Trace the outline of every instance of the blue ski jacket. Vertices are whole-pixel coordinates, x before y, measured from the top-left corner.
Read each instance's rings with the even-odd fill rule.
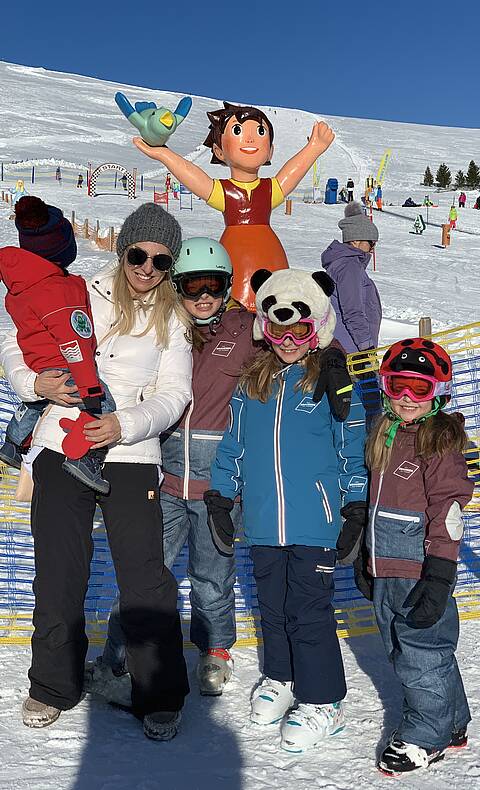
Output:
[[[216,458],[212,466],[211,487],[232,500],[241,493],[245,536],[249,545],[302,545],[335,548],[342,522],[340,508],[351,501],[365,501],[367,494],[367,473],[364,461],[365,427],[365,411],[357,395],[353,393],[350,415],[345,422],[337,422],[332,415],[326,394],[318,404],[295,388],[305,370],[297,363],[286,368],[277,376],[278,390],[266,403],[251,399],[237,390],[230,403],[230,423],[217,449]]]

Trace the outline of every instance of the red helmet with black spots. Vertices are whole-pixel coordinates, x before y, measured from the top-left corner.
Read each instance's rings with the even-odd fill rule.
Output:
[[[447,401],[451,395],[452,381],[452,363],[449,355],[441,346],[428,339],[420,338],[410,338],[396,342],[390,347],[385,354],[379,369],[381,389],[391,395],[390,388],[387,384],[387,379],[397,376],[400,380],[397,388],[400,392],[401,377],[408,376],[415,378],[421,378],[434,384],[429,395],[443,395]],[[426,389],[424,398],[419,397],[414,399],[426,399],[427,393]]]

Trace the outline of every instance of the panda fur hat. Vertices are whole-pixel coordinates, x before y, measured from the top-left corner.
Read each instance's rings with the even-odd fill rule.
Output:
[[[251,276],[251,285],[256,297],[256,317],[253,328],[253,339],[258,340],[264,338],[263,327],[264,320],[269,320],[277,324],[287,326],[306,318],[313,319],[316,323],[317,329],[318,349],[326,348],[332,341],[336,324],[336,315],[329,298],[334,290],[334,281],[324,272],[309,272],[297,269],[286,269],[273,272],[261,268]]]

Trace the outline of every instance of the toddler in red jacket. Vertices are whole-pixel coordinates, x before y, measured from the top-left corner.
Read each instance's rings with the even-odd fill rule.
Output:
[[[80,400],[79,408],[84,412],[71,435],[67,435],[64,445],[67,455],[63,467],[69,474],[100,493],[107,494],[110,486],[102,476],[101,471],[106,452],[102,449],[85,451],[88,445],[83,445],[81,427],[88,417],[115,410],[115,404],[108,390],[99,380],[94,359],[96,344],[90,305],[86,284],[83,278],[67,273],[66,268],[75,260],[77,249],[72,227],[58,208],[46,205],[39,197],[27,196],[17,202],[15,212],[20,248],[6,247],[0,250],[0,277],[7,289],[5,306],[17,329],[17,340],[27,365],[37,373],[51,369],[71,373],[71,378],[66,385],[76,385]],[[0,460],[19,469],[23,455],[29,448],[31,435],[36,423],[48,404],[47,400],[21,404],[7,427],[4,444],[0,449]]]

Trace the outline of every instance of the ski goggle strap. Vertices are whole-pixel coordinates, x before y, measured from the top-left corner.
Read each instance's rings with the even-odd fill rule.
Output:
[[[441,382],[433,377],[422,374],[417,374],[413,372],[399,372],[380,375],[380,387],[388,397],[396,400],[401,398],[405,394],[413,401],[419,403],[431,400],[436,396],[450,396],[453,382]]]
[[[220,272],[204,272],[206,273],[186,274],[181,274],[174,277],[174,282],[179,292],[184,298],[191,299],[198,299],[202,294],[206,293],[215,298],[224,297],[227,293],[231,284],[231,274]]]
[[[387,415],[393,422],[385,434],[386,438],[385,445],[388,449],[392,445],[400,426],[406,424],[402,418],[401,418],[392,410],[387,397],[383,391],[382,394],[382,400],[384,409]],[[412,424],[419,424],[438,413],[442,406],[442,399],[439,397],[435,397],[432,410],[418,419],[412,421]]]

